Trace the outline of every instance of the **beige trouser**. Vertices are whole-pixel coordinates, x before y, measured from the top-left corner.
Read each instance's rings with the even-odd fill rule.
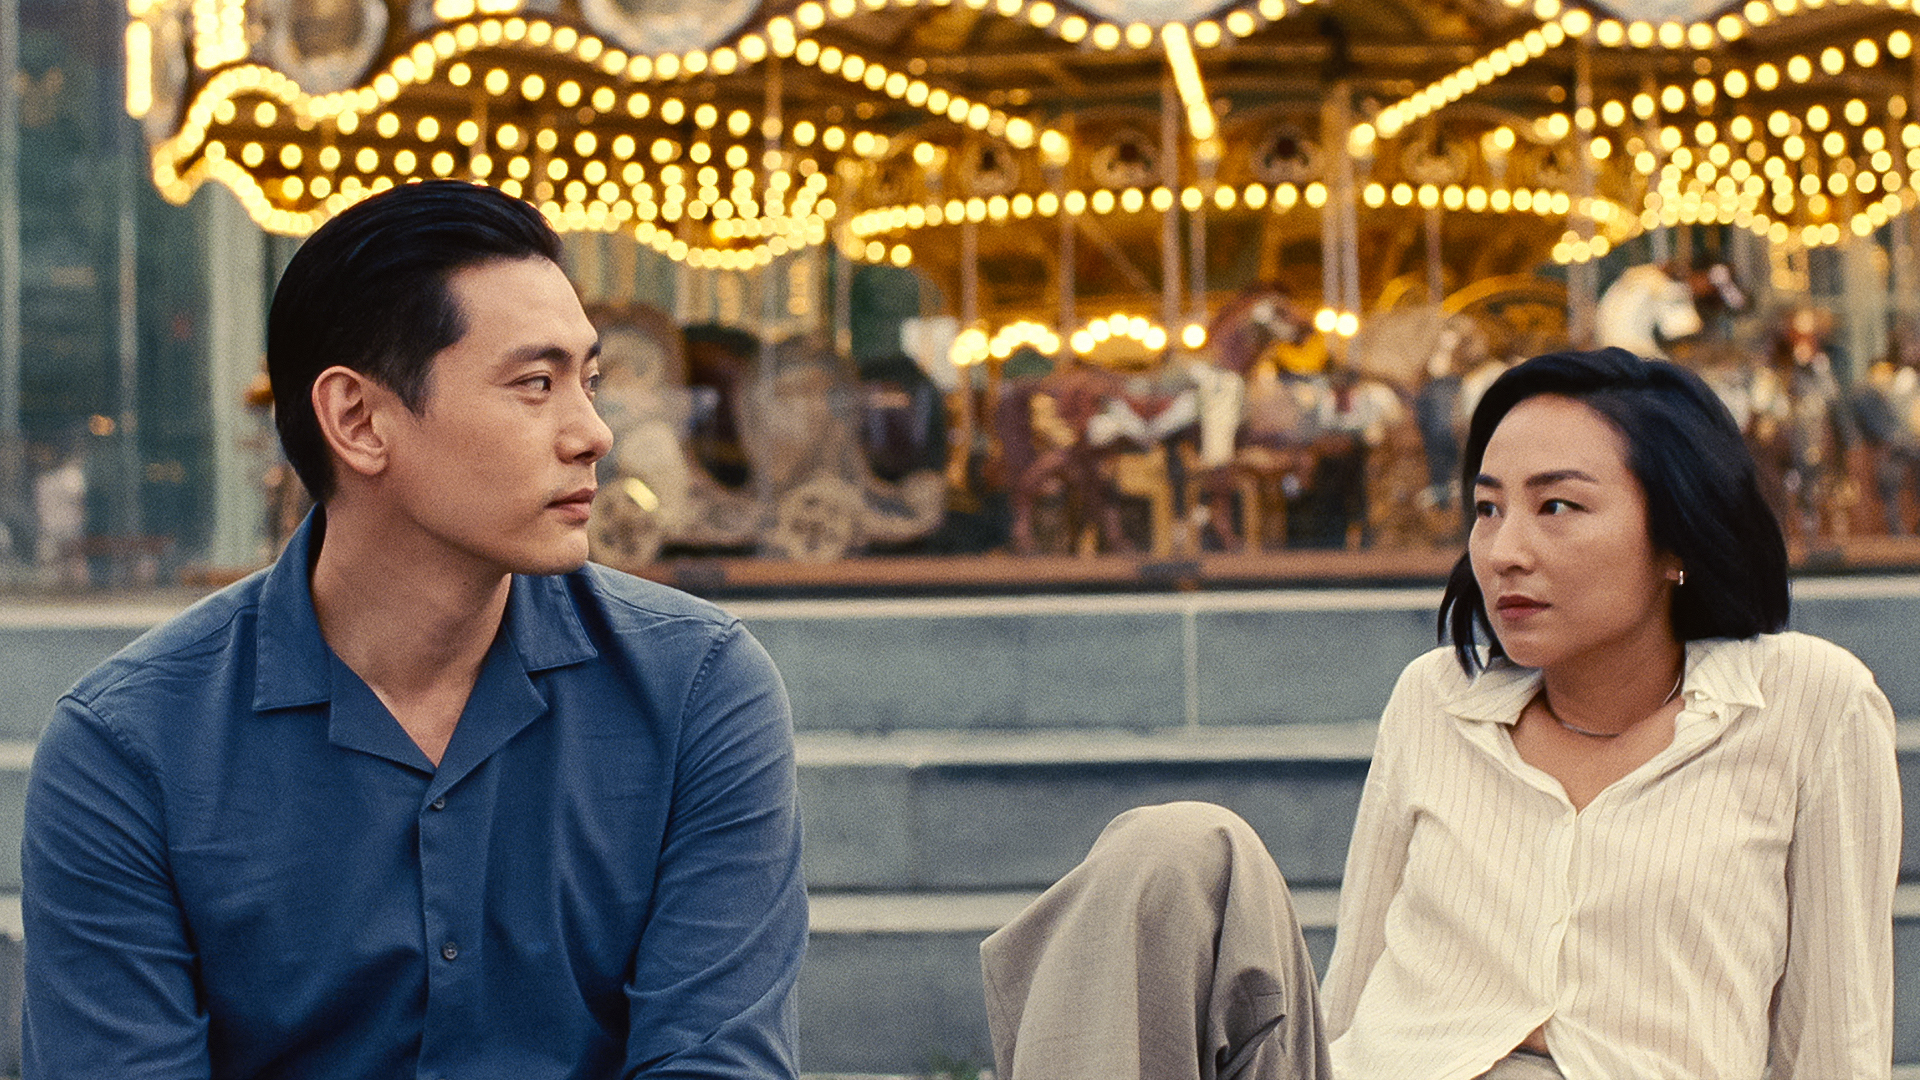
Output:
[[[1285,883],[1255,831],[1231,811],[1203,803],[1176,803],[1127,811],[1109,823],[1084,862],[981,946],[989,1022],[999,1080],[1327,1080],[1331,1077],[1315,977]]]

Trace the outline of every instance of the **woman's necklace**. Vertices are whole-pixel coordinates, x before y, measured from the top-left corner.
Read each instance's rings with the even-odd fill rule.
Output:
[[[1543,689],[1539,699],[1550,718],[1559,726],[1572,733],[1592,738],[1607,739],[1617,738],[1632,727],[1612,732],[1595,731],[1570,724],[1559,716],[1552,707],[1550,699]],[[1663,707],[1675,699],[1684,679],[1684,664],[1681,673],[1670,692],[1656,708]]]

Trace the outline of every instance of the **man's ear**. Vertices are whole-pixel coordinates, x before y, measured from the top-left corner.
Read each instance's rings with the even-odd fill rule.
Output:
[[[328,446],[344,467],[368,478],[377,475],[386,468],[390,446],[388,438],[387,415],[399,403],[397,395],[367,375],[337,364],[322,371],[313,384],[312,401],[319,428]]]

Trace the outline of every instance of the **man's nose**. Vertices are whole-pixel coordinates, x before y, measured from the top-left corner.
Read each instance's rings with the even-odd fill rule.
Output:
[[[583,393],[574,415],[564,433],[563,454],[566,458],[595,462],[605,457],[610,451],[613,439],[611,430],[600,415],[591,398]]]

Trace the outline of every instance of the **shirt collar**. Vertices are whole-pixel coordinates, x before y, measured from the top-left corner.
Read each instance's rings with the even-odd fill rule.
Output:
[[[333,692],[332,655],[321,634],[311,596],[310,571],[325,531],[324,508],[316,507],[294,532],[278,560],[266,573],[259,600],[254,708],[261,711],[310,705],[330,700]],[[525,671],[532,673],[591,659],[598,654],[587,634],[568,586],[577,574],[561,576],[514,576],[505,617],[507,631]]]
[[[1728,718],[1736,708],[1765,706],[1756,671],[1753,639],[1711,639],[1686,643],[1686,663],[1682,692],[1689,711]],[[1538,669],[1522,667],[1499,657],[1443,706],[1449,714],[1464,720],[1513,725],[1526,705],[1538,691],[1540,676]]]

